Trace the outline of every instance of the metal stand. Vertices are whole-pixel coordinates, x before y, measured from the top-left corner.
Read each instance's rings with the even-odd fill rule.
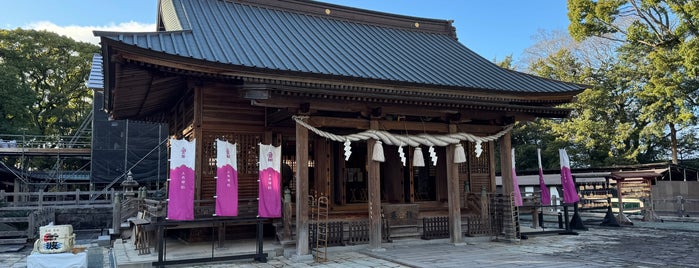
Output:
[[[602,221],[601,226],[617,227],[621,227],[616,218],[613,214],[611,206],[608,206],[607,211],[603,220]]]
[[[160,217],[157,224],[158,245],[157,243],[158,257],[158,261],[152,263],[152,266],[159,267],[164,267],[172,265],[187,264],[213,262],[230,260],[247,259],[251,258],[256,261],[266,263],[267,261],[267,254],[263,252],[263,223],[268,219],[262,218],[228,218],[200,219],[192,221],[166,221]],[[199,258],[168,261],[166,259],[166,247],[165,234],[168,226],[175,226],[191,224],[211,224],[212,228],[215,228],[218,224],[228,222],[232,223],[239,222],[255,222],[257,226],[257,252],[252,254],[246,254],[227,256],[215,257],[214,252],[215,238],[212,237],[212,256],[208,258]]]
[[[582,230],[586,231],[589,229],[585,227],[580,216],[578,212],[578,208],[577,203],[578,202],[574,203],[574,213],[571,219],[570,228],[571,229]]]
[[[564,205],[564,216],[565,224],[564,224],[566,229],[562,232],[559,232],[560,235],[578,235],[578,233],[573,231],[572,230],[569,222],[568,213],[568,207],[565,203]]]

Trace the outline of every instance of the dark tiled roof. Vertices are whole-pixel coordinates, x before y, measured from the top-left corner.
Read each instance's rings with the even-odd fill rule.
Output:
[[[583,86],[533,76],[501,68],[470,50],[450,35],[388,27],[350,21],[323,14],[312,15],[286,10],[255,5],[240,1],[202,0],[163,0],[161,19],[169,31],[146,33],[120,33],[98,32],[94,34],[139,47],[200,60],[271,70],[277,70],[430,85],[526,93],[533,92],[568,92],[582,90]]]

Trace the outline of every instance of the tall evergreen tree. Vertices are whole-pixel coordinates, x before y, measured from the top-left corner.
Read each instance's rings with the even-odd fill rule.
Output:
[[[699,0],[568,0],[568,15],[571,22],[569,32],[578,41],[594,36],[616,41],[620,43],[619,58],[625,62],[626,71],[634,72],[635,81],[626,81],[639,89],[634,94],[635,104],[639,112],[637,120],[645,123],[638,139],[645,141],[646,152],[653,153],[653,144],[668,141],[671,149],[672,163],[678,163],[678,142],[683,129],[692,126],[697,120],[694,110],[696,109],[697,77],[699,58],[699,43],[696,39],[699,28]],[[652,160],[654,155],[647,155],[645,160]]]

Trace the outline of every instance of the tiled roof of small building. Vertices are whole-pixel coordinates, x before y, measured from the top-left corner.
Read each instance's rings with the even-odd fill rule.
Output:
[[[167,31],[144,33],[128,33],[96,32],[95,34],[130,45],[189,58],[272,71],[295,72],[426,85],[521,93],[560,93],[583,90],[584,86],[547,79],[501,68],[470,50],[458,41],[452,34],[421,31],[418,22],[452,24],[447,21],[415,18],[415,29],[392,27],[335,17],[331,8],[340,6],[328,5],[325,13],[314,14],[256,4],[252,1],[196,0],[161,0],[160,15],[161,27]],[[385,18],[395,15],[377,13]],[[405,21],[412,17],[399,16]],[[309,1],[316,5],[324,3]]]
[[[99,54],[94,54],[92,60],[91,70],[89,74],[88,79],[86,86],[91,89],[104,90],[104,75],[102,66],[103,60],[102,56]]]

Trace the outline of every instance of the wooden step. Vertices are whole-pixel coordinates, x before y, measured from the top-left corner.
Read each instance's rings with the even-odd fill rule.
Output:
[[[19,237],[21,236],[26,237],[27,233],[27,231],[0,231],[0,237]]]
[[[27,242],[27,238],[14,238],[12,239],[0,239],[0,245],[21,244],[26,244]]]
[[[407,233],[403,233],[395,234],[391,233],[391,238],[418,238],[420,237],[420,233],[418,232],[409,233],[405,232]]]
[[[280,244],[284,247],[290,246],[294,246],[296,245],[296,241],[294,240],[280,240]]]
[[[0,217],[0,222],[5,223],[18,223],[27,222],[29,221],[28,217]]]

